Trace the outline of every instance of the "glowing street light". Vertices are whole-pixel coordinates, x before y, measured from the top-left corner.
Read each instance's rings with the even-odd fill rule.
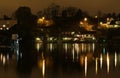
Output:
[[[89,20],[85,17],[84,20],[85,21]]]
[[[3,25],[3,28],[7,27],[5,26],[7,25]]]
[[[45,17],[42,17],[42,20],[45,20]]]
[[[45,17],[41,17],[43,18],[39,18],[37,22],[39,24],[43,24],[43,23],[45,19]]]
[[[95,18],[97,19],[98,17],[96,14]]]
[[[84,24],[81,20],[80,23],[80,25],[83,25]]]

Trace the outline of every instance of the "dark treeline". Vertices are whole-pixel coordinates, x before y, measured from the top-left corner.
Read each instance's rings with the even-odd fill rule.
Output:
[[[40,11],[36,14],[38,17],[38,18],[45,17],[47,19],[52,19],[54,22],[53,26],[52,24],[54,30],[55,27],[56,32],[66,31],[68,30],[72,31],[70,30],[75,31],[84,31],[84,28],[80,28],[80,21],[83,21],[86,16],[89,20],[90,21],[86,21],[90,24],[95,26],[92,28],[96,30],[98,25],[98,22],[102,22],[106,23],[107,22],[107,18],[111,19],[111,18],[115,20],[119,20],[120,18],[120,13],[118,13],[118,14],[114,12],[112,13],[103,13],[100,11],[99,10],[97,14],[96,15],[97,17],[91,15],[87,12],[80,9],[81,8],[71,7],[73,6],[66,7],[62,7],[58,5],[53,3],[54,4],[52,4],[46,8]]]
[[[83,16],[86,17],[95,17],[91,15],[90,16],[89,12],[79,9],[81,8],[71,7],[73,6],[66,7],[62,7],[56,4],[53,3],[46,8],[42,10],[38,11],[36,15],[39,17],[45,16],[47,18],[51,18],[57,16],[62,16],[69,17],[73,16],[78,12],[76,11],[81,10]],[[95,14],[100,18],[110,18],[119,19],[120,17],[120,13],[110,12],[112,13],[105,13],[101,11],[99,11]]]
[[[82,10],[82,9],[70,6],[68,7],[62,7],[56,4],[53,3],[46,8],[42,10],[38,11],[36,15],[39,17],[45,16],[47,18],[51,18],[51,19],[55,17],[62,17],[60,16],[65,17],[71,17],[75,16],[78,12],[79,11],[81,11],[80,15],[82,16],[81,19],[84,17],[87,17],[91,19],[92,22],[92,18],[96,18],[95,17],[89,14],[89,12]],[[101,11],[99,11],[96,13],[96,17],[97,15],[99,19],[103,21],[106,21],[106,18],[112,18],[118,20],[120,19],[120,13],[110,12],[112,13],[105,13]],[[79,17],[78,15],[77,17]]]
[[[62,7],[56,4],[52,3],[51,5],[44,9],[36,13],[38,14],[34,15],[33,15],[31,11],[30,7],[19,7],[15,12],[13,15],[16,20],[17,20],[17,24],[13,26],[10,30],[12,29],[12,32],[16,32],[20,34],[20,36],[29,35],[27,34],[32,34],[34,35],[34,33],[32,33],[32,31],[37,32],[36,30],[38,30],[37,21],[40,18],[45,17],[45,19],[50,20],[54,21],[52,22],[54,23],[50,25],[52,26],[47,27],[49,28],[48,32],[46,29],[45,33],[49,33],[49,35],[54,35],[58,36],[61,32],[66,31],[74,31],[78,32],[83,31],[83,32],[87,30],[84,29],[86,28],[80,27],[80,21],[83,21],[86,16],[89,20],[90,21],[86,21],[91,25],[93,25],[93,29],[97,29],[98,23],[98,22],[103,21],[101,22],[106,22],[107,17],[108,18],[112,18],[116,20],[119,20],[120,18],[120,13],[116,14],[115,12],[111,13],[102,13],[100,10],[96,15],[97,17],[89,15],[89,13],[78,8],[70,6],[68,7]],[[11,19],[6,15],[4,15],[4,19]],[[45,26],[43,25],[42,25],[43,27]],[[40,30],[39,31],[40,33]]]
[[[103,21],[101,22],[106,22],[107,17],[108,18],[112,18],[116,20],[119,20],[120,18],[120,13],[116,14],[115,12],[113,13],[102,13],[100,10],[96,15],[97,17],[89,15],[89,13],[78,8],[70,6],[68,7],[62,7],[53,3],[51,5],[44,9],[40,11],[35,15],[33,15],[30,8],[28,7],[20,7],[15,11],[14,15],[13,15],[15,19],[17,19],[18,24],[13,27],[15,29],[12,31],[16,32],[15,31],[21,35],[19,36],[26,37],[26,35],[31,35],[31,33],[34,37],[35,33],[34,35],[33,31],[39,35],[40,32],[41,34],[46,36],[47,33],[49,37],[50,36],[52,35],[55,36],[60,36],[62,32],[71,31],[69,32],[74,31],[77,33],[82,32],[86,32],[87,30],[83,27],[80,26],[80,21],[83,21],[85,17],[87,17],[89,21],[87,21],[88,24],[93,25],[93,30],[97,30],[98,22]],[[50,20],[54,21],[53,22],[49,27],[45,28],[45,26],[43,23],[42,25],[45,29],[44,31],[40,29],[39,29],[37,22],[38,19],[44,17],[46,18],[44,19]],[[6,18],[7,18],[7,16],[3,16]]]
[[[82,31],[86,30],[84,28],[80,28],[80,20],[81,22],[84,18],[85,17],[90,17],[88,13],[81,10],[81,9],[74,7],[71,6],[67,7],[62,7],[53,3],[51,5],[46,8],[42,10],[37,13],[38,18],[40,18],[44,17],[49,20],[53,20],[53,24],[49,27],[51,27],[49,31],[51,35],[56,35],[56,36],[60,35],[61,32],[68,31],[72,31],[79,32],[80,30]]]

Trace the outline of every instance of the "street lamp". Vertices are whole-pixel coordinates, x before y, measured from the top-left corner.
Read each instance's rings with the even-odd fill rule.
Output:
[[[89,20],[85,17],[84,20],[85,21]]]
[[[96,15],[96,16],[93,17],[96,19],[100,18]]]
[[[39,18],[37,22],[39,24],[43,24],[45,19],[45,17],[41,17],[43,18]]]
[[[7,27],[5,26],[7,25],[3,25],[3,28]]]
[[[42,20],[46,19],[44,18],[46,17],[42,17]]]

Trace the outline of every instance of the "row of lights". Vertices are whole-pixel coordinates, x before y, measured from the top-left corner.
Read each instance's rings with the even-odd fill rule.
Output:
[[[2,25],[2,28],[1,26],[0,30],[9,30],[8,26],[7,28],[6,25]]]

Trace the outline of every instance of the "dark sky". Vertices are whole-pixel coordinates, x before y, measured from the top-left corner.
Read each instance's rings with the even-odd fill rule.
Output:
[[[74,6],[79,8],[85,11],[87,11],[91,14],[94,14],[95,16],[96,12],[101,11],[106,13],[107,12],[114,12],[119,13],[120,11],[120,0],[0,0],[0,16],[4,14],[10,15],[20,6],[29,6],[32,10],[33,13],[35,13],[44,8],[45,8],[53,2],[53,1],[57,4],[63,6]]]

